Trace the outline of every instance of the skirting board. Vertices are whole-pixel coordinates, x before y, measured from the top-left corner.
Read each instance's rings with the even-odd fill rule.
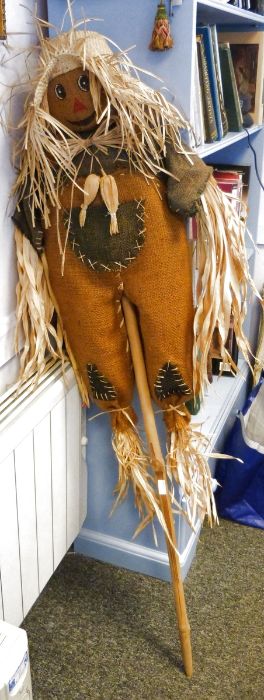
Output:
[[[125,568],[167,581],[171,581],[168,556],[165,552],[147,547],[125,540],[110,536],[106,534],[82,528],[80,534],[76,540],[74,546],[75,552],[85,555],[92,558],[112,564],[119,567]],[[180,555],[180,563],[182,576],[183,580],[187,574],[194,556],[199,536],[201,525],[200,521],[197,521],[196,527],[188,541],[188,543],[184,550]]]

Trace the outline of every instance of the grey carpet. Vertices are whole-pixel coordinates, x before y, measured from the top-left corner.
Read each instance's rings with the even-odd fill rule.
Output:
[[[204,527],[198,548],[197,557],[185,583],[186,598],[192,633],[194,676],[188,681],[183,671],[170,584],[110,566],[69,552],[24,622],[29,639],[34,700],[183,700],[262,700],[264,696],[264,566],[264,532],[222,520],[219,527],[213,530]]]

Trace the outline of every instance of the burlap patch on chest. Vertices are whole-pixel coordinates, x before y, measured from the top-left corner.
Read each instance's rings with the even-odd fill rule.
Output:
[[[74,252],[81,261],[89,266],[94,270],[100,272],[107,270],[112,271],[119,271],[123,268],[127,268],[135,259],[144,243],[144,201],[134,201],[123,202],[118,206],[117,217],[119,233],[110,236],[110,216],[104,204],[88,207],[84,228],[80,227],[79,222],[80,208],[72,208],[71,214],[66,209],[64,217],[64,223],[67,228],[70,215],[69,242]]]

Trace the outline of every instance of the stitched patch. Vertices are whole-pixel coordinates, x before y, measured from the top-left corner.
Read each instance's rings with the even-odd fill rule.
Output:
[[[159,370],[156,381],[154,385],[155,393],[158,399],[161,400],[173,395],[182,395],[180,394],[189,395],[192,393],[190,389],[184,381],[180,372],[176,365],[168,362]]]
[[[82,262],[88,265],[94,270],[99,272],[106,271],[120,271],[128,266],[135,260],[143,245],[145,237],[144,218],[144,205],[143,200],[137,201],[133,200],[119,205],[117,215],[119,234],[110,236],[110,216],[105,205],[90,206],[87,211],[86,221],[83,229],[79,224],[79,218],[80,208],[73,208],[71,213],[69,233],[69,243],[77,256]],[[68,226],[70,212],[65,211],[64,224]]]
[[[111,400],[115,400],[117,397],[117,393],[113,386],[104,375],[100,373],[96,365],[97,364],[87,364],[87,370],[89,382],[92,394],[95,399],[110,401]]]

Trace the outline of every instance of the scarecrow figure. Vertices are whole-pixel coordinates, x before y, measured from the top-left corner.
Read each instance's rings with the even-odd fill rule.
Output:
[[[88,406],[89,398],[110,415],[113,428],[113,445],[119,463],[118,500],[124,497],[131,480],[144,526],[160,510],[151,472],[136,429],[136,416],[131,406],[134,383],[130,352],[122,308],[123,293],[136,306],[141,333],[149,384],[153,399],[163,411],[168,433],[168,468],[170,477],[180,483],[187,499],[187,515],[193,524],[197,514],[215,517],[210,472],[205,457],[199,453],[197,435],[190,427],[190,416],[186,403],[202,395],[207,379],[207,359],[214,328],[218,327],[223,360],[228,361],[225,345],[232,309],[238,345],[248,360],[248,345],[242,329],[246,308],[246,283],[250,280],[244,242],[245,224],[239,219],[226,195],[218,189],[210,169],[181,141],[181,131],[189,126],[178,111],[160,94],[143,83],[124,52],[113,52],[105,38],[97,32],[72,29],[52,40],[41,38],[40,63],[32,94],[27,103],[23,120],[24,134],[19,146],[20,160],[15,190],[18,202],[15,215],[19,278],[18,291],[18,320],[22,322],[25,334],[25,346],[21,360],[22,377],[44,371],[46,350],[63,359],[65,347],[74,369],[83,400]],[[197,307],[193,306],[191,259],[185,228],[185,217],[197,215],[200,258]]]

